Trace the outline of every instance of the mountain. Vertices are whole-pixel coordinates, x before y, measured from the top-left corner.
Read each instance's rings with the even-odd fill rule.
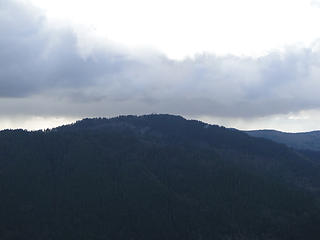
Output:
[[[271,130],[255,130],[251,131],[244,131],[251,136],[258,137],[266,138],[272,140],[276,142],[285,144],[293,148],[299,149],[316,151],[320,151],[320,131],[305,132],[297,133],[288,133],[279,131]]]
[[[109,119],[103,118],[85,119],[72,124],[45,131],[4,130],[0,132],[0,239],[140,239],[194,239],[241,240],[246,239],[275,240],[317,239],[320,235],[320,207],[319,203],[320,171],[319,163],[308,155],[266,139],[252,137],[243,132],[171,115],[155,114],[140,116],[122,116]]]

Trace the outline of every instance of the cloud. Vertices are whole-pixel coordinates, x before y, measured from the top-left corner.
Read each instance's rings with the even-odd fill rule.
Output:
[[[139,114],[157,112],[180,114],[193,117],[202,116],[229,118],[256,118],[320,108],[320,53],[316,46],[320,43],[316,41],[311,48],[291,47],[279,52],[272,52],[259,58],[229,56],[199,55],[179,61],[171,60],[161,54],[154,52],[143,53],[118,47],[112,44],[102,45],[94,41],[84,44],[80,36],[69,26],[57,28],[49,24],[39,10],[28,5],[12,1],[0,0],[0,103],[1,115],[7,117],[20,115],[39,116],[59,116],[71,118],[77,117],[106,116],[122,114]]]
[[[320,1],[318,0],[312,0],[311,3],[312,6],[316,7],[320,7]]]

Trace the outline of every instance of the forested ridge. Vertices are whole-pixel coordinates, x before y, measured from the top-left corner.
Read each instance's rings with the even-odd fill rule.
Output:
[[[258,137],[260,137],[272,140],[276,142],[282,143],[288,145],[288,146],[296,149],[314,151],[319,151],[320,153],[320,131],[303,132],[293,133],[289,133],[273,130],[254,130],[250,131],[244,131],[251,136]]]
[[[320,171],[317,155],[292,149],[266,139],[250,137],[245,133],[239,131],[171,115],[154,114],[141,116],[122,116],[109,119],[103,118],[85,119],[72,124],[44,131],[5,130],[0,132],[0,239],[137,239],[202,239],[233,240],[256,239],[267,240],[276,239],[283,240],[320,239],[320,207],[319,203]]]

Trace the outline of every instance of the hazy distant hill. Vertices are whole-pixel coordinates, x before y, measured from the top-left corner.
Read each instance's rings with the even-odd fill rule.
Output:
[[[316,151],[320,151],[320,131],[316,131],[299,133],[287,133],[279,131],[271,130],[255,130],[251,131],[244,131],[247,133],[251,136],[258,137],[266,138],[272,140],[276,142],[283,143],[291,147],[298,149],[306,149]]]
[[[197,239],[238,240],[251,239],[268,240],[272,239],[281,240],[318,240],[320,235],[320,210],[319,206],[320,168],[318,164],[306,155],[296,152],[285,146],[269,140],[251,137],[242,132],[200,122],[187,120],[179,116],[165,115],[148,115],[144,116],[124,116],[110,119],[100,118],[83,120],[71,125],[64,126],[48,131],[29,132],[20,130],[0,131],[0,239],[128,239],[146,240],[153,239]]]

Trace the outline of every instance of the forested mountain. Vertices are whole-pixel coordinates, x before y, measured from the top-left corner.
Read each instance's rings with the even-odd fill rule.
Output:
[[[320,209],[319,201],[320,175],[320,167],[315,156],[311,156],[266,139],[252,137],[242,132],[170,115],[147,115],[143,116],[125,116],[109,119],[104,118],[86,119],[72,124],[45,131],[4,130],[0,132],[0,239],[128,239],[146,240],[153,239],[199,239],[235,240],[254,239],[269,240],[274,239],[283,240],[319,239]]]
[[[283,143],[293,148],[300,149],[316,151],[320,151],[320,131],[305,132],[297,133],[289,133],[273,130],[254,130],[250,131],[244,131],[251,136],[258,137],[266,138],[274,141],[279,143]]]

